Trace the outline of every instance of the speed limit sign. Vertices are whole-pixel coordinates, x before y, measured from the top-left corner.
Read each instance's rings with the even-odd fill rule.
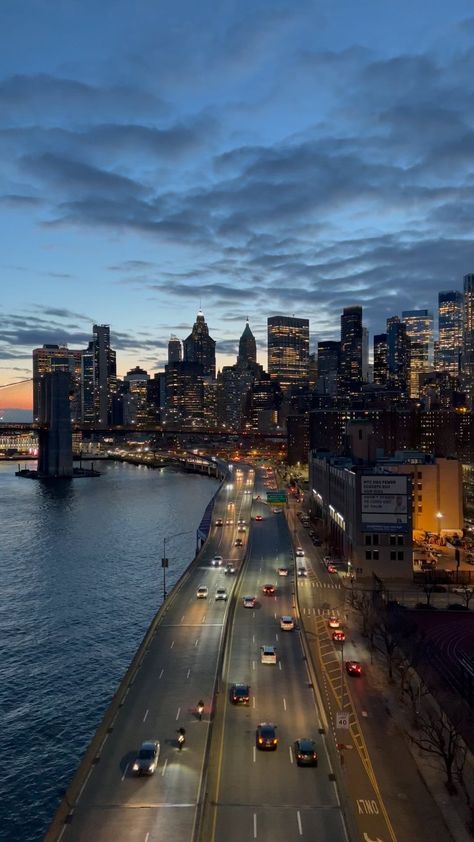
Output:
[[[336,712],[336,727],[339,729],[349,729],[349,712]]]

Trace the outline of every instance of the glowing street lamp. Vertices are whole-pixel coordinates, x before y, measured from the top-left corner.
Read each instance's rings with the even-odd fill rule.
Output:
[[[440,537],[441,529],[441,521],[443,517],[443,515],[439,510],[436,514],[436,516],[438,523],[438,537]]]

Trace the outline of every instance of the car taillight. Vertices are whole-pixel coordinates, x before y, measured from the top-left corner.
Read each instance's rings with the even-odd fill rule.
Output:
[[[258,740],[259,744],[262,744],[263,742],[263,738],[261,737],[260,736]]]

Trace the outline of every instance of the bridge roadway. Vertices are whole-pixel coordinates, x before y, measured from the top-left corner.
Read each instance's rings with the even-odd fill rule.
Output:
[[[209,707],[213,692],[218,656],[228,603],[214,600],[215,588],[222,585],[231,590],[236,579],[210,567],[211,556],[218,553],[228,560],[242,561],[249,532],[239,534],[245,541],[242,549],[234,547],[238,518],[244,518],[249,523],[253,482],[247,471],[232,487],[224,487],[217,496],[213,518],[233,519],[234,525],[213,528],[200,557],[200,563],[184,584],[159,625],[140,669],[101,751],[99,762],[93,766],[75,806],[71,819],[63,828],[60,837],[64,842],[149,842],[168,839],[190,842],[193,837],[209,722]],[[161,747],[158,769],[153,776],[136,778],[132,772],[132,765],[140,744],[149,739],[159,739]],[[176,732],[181,725],[186,728],[187,742],[182,752],[177,751]],[[206,704],[202,722],[195,716],[195,706],[200,697]],[[196,589],[201,584],[209,587],[208,600],[196,599]]]

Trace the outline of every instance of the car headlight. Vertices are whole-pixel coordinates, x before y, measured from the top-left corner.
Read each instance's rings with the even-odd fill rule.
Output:
[[[149,766],[149,771],[152,772],[154,772],[157,764],[153,763]]]
[[[136,761],[133,766],[133,771],[138,771],[139,769],[139,765]]]

